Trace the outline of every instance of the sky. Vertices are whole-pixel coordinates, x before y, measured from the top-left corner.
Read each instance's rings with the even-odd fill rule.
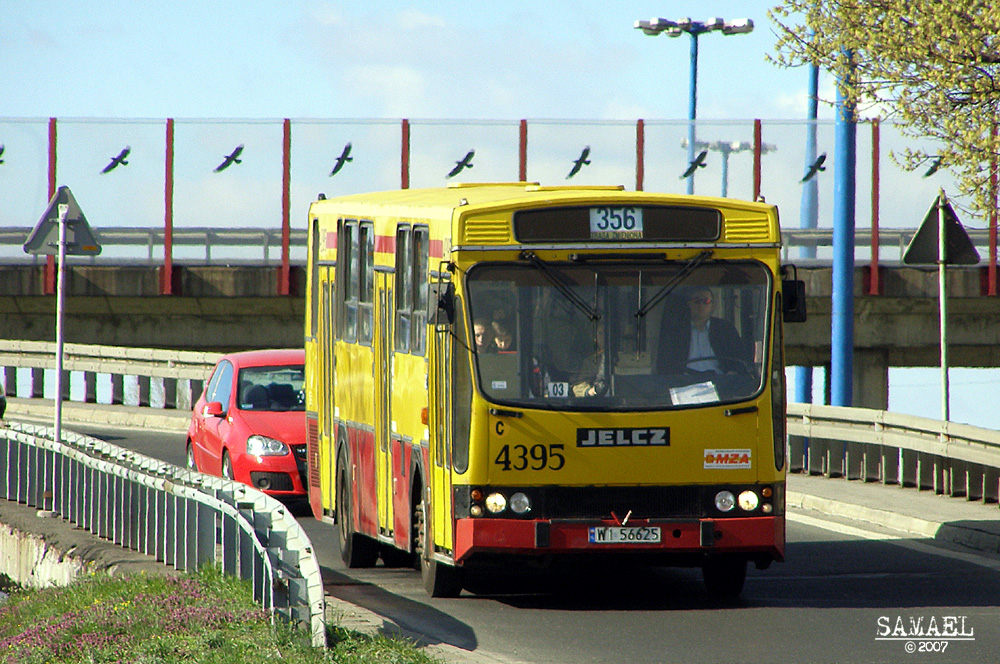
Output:
[[[664,1],[573,2],[568,0],[444,1],[204,0],[197,2],[150,0],[0,0],[0,118],[241,119],[386,119],[559,120],[634,121],[638,119],[684,120],[689,109],[690,37],[647,36],[632,26],[637,19],[690,17],[695,20],[751,18],[756,25],[753,33],[728,36],[715,32],[699,37],[697,114],[701,120],[802,120],[806,118],[808,73],[804,68],[784,69],[767,61],[777,39],[766,10],[776,2]],[[892,370],[890,408],[915,414],[937,413],[937,370]],[[974,395],[1000,383],[995,372],[955,370],[953,388],[953,419],[1000,429],[1000,414],[983,413]],[[916,202],[902,225],[916,226],[931,197],[910,195],[912,185],[902,181],[899,189]],[[821,73],[820,97],[833,98],[833,80]],[[801,159],[784,157],[793,183],[802,169]],[[821,105],[820,118],[833,118],[832,109]]]
[[[716,31],[699,38],[699,116],[717,118],[805,118],[807,71],[780,68],[765,61],[776,39],[766,11],[774,2],[704,2],[436,1],[337,2],[317,0],[245,1],[207,0],[203,2],[0,0],[0,86],[6,91],[0,114],[10,117],[269,118],[565,118],[618,119],[687,117],[690,37],[650,37],[633,28],[634,20],[662,16],[669,19],[752,18],[756,28],[753,33],[728,36]]]

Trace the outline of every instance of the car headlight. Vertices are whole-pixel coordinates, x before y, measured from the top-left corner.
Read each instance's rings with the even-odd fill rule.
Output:
[[[260,435],[252,435],[247,439],[246,448],[246,454],[259,457],[266,456],[279,456],[288,454],[290,450],[286,444],[278,440],[268,437]]]
[[[729,490],[724,490],[717,493],[715,497],[715,505],[718,510],[722,512],[727,512],[732,510],[736,502],[735,496]]]
[[[759,501],[757,494],[753,491],[747,490],[740,493],[738,499],[738,503],[741,509],[745,511],[753,511],[757,508]]]

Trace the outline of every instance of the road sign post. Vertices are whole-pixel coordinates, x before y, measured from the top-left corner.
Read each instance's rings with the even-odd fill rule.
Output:
[[[976,265],[980,257],[942,189],[939,195],[928,211],[923,221],[904,252],[903,263],[909,265],[927,265],[934,264],[938,265],[941,386],[941,418],[947,422],[950,418],[950,406],[948,373],[949,367],[947,333],[947,277],[946,266],[950,264]]]
[[[54,417],[55,441],[61,441],[62,410],[64,353],[65,260],[67,255],[98,255],[102,249],[94,238],[86,218],[68,187],[59,188],[50,201],[46,210],[24,244],[24,252],[32,254],[57,255],[56,339]],[[72,240],[68,239],[72,232]]]

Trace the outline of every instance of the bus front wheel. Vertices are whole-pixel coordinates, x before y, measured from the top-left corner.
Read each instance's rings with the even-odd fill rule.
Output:
[[[414,507],[414,522],[418,533],[416,551],[420,564],[420,572],[425,589],[431,597],[458,597],[462,590],[461,571],[457,568],[435,560],[433,556],[433,546],[428,539],[428,530],[425,517],[429,512],[425,495]]]
[[[337,506],[338,538],[343,562],[349,568],[360,568],[371,567],[375,565],[379,556],[379,548],[375,541],[365,536],[355,532],[353,520],[351,475],[346,453],[342,448],[338,456],[337,473]]]
[[[704,583],[710,595],[719,598],[735,598],[741,594],[746,577],[747,563],[746,559],[740,556],[717,555],[706,557],[702,567]]]

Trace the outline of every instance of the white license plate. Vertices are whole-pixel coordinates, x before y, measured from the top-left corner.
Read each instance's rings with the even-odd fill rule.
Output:
[[[616,526],[612,527],[589,527],[588,537],[589,543],[659,543],[661,539],[661,529],[657,527],[633,527]]]

